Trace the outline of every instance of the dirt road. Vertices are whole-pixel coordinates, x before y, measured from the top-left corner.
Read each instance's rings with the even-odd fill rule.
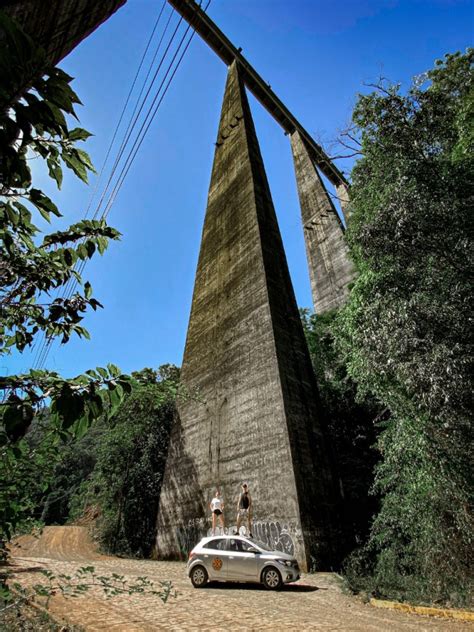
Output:
[[[161,581],[170,580],[178,591],[178,597],[164,604],[154,596],[119,596],[108,599],[95,588],[85,596],[75,599],[53,598],[50,604],[50,613],[58,620],[83,626],[86,631],[149,632],[157,630],[188,631],[198,630],[227,631],[280,630],[291,631],[302,630],[358,632],[407,631],[469,632],[474,629],[472,624],[376,609],[342,593],[337,576],[327,573],[307,574],[297,583],[274,593],[257,586],[229,584],[215,584],[199,590],[193,588],[186,576],[184,563],[144,561],[108,557],[97,554],[85,527],[47,527],[39,539],[28,537],[21,538],[13,551],[15,580],[26,586],[43,581],[43,576],[38,574],[40,567],[58,573],[70,574],[85,564],[94,566],[98,574],[108,575],[116,573],[131,579],[144,575],[157,584]]]

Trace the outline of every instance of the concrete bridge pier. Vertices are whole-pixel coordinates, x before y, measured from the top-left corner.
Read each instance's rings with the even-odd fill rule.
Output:
[[[210,512],[208,505],[218,485],[226,502],[226,525],[234,525],[237,499],[242,481],[248,482],[254,502],[253,534],[270,545],[295,554],[304,570],[313,565],[320,570],[331,568],[333,561],[334,507],[338,500],[323,421],[319,413],[316,386],[260,151],[238,63],[234,62],[229,69],[217,140],[181,376],[182,383],[192,397],[179,402],[161,494],[158,520],[157,553],[160,558],[181,558],[210,528]]]
[[[304,140],[296,130],[291,136],[291,141],[301,212],[314,307],[316,314],[322,314],[341,306],[346,302],[349,291],[349,285],[354,278],[355,272],[344,236],[345,229],[332,200],[314,163]],[[344,214],[348,213],[348,188],[342,182],[336,189]]]

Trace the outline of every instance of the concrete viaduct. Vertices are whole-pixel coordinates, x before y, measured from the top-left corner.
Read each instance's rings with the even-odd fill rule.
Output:
[[[229,507],[233,507],[242,480],[248,481],[255,500],[253,535],[296,555],[305,570],[312,562],[320,569],[329,568],[336,556],[338,486],[331,456],[331,447],[318,401],[318,395],[269,188],[245,90],[251,91],[289,136],[294,160],[314,306],[319,315],[344,304],[354,273],[344,238],[344,226],[331,199],[337,196],[347,220],[349,209],[347,181],[320,147],[237,49],[193,0],[168,0],[229,67],[220,121],[182,369],[182,382],[189,393],[199,392],[199,398],[179,401],[161,495],[157,529],[157,554],[165,558],[178,558],[208,530],[209,502],[216,487],[223,493]],[[50,0],[47,11],[40,0],[13,0],[1,3],[2,8],[45,48],[50,63],[56,63],[123,5],[127,0]],[[328,191],[325,181],[335,188],[334,195]]]

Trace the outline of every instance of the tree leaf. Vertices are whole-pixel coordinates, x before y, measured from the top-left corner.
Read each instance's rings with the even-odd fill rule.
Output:
[[[92,295],[92,288],[89,282],[85,282],[84,287],[84,294],[86,299],[90,299]]]
[[[32,188],[29,192],[29,199],[38,209],[41,212],[42,209],[48,213],[52,213],[58,217],[62,217],[62,216],[57,207],[48,196],[38,189]]]
[[[74,265],[78,258],[76,252],[71,248],[65,248],[63,252],[64,261],[68,267],[72,267]]]
[[[85,245],[87,252],[89,258],[90,258],[94,255],[96,248],[95,243],[91,240],[87,240],[85,243]]]
[[[67,166],[84,182],[87,183],[88,179],[86,167],[84,165],[76,156],[69,152],[64,149],[62,153],[62,158]]]
[[[107,238],[100,236],[97,239],[97,244],[99,252],[102,255],[104,253],[108,246],[108,242]]]
[[[74,426],[72,430],[75,438],[77,440],[81,439],[86,434],[90,427],[89,418],[87,415],[83,415],[81,418],[76,421]]]
[[[8,204],[7,203],[4,207],[7,215],[9,219],[14,226],[17,226],[19,222],[20,218],[19,214]]]
[[[97,367],[97,369],[96,369],[101,376],[102,378],[107,379],[109,378],[109,375],[107,371],[102,367]]]
[[[61,167],[58,162],[50,158],[47,162],[50,177],[55,180],[58,188],[60,190],[62,185],[63,177],[63,173]]]
[[[75,128],[69,131],[69,139],[74,141],[78,141],[85,140],[91,136],[92,136],[92,134],[86,130],[81,128]]]
[[[95,173],[96,173],[95,169],[92,163],[88,154],[83,150],[75,148],[73,151],[82,163],[91,171]]]
[[[88,259],[88,252],[86,247],[85,244],[80,244],[77,248],[77,250],[76,251],[80,259],[85,260],[87,257]]]
[[[121,372],[118,366],[114,365],[116,364],[108,363],[107,366],[109,373],[114,377],[119,377],[121,373]]]
[[[90,420],[96,419],[102,414],[103,410],[103,402],[101,397],[97,393],[88,400],[89,416]]]

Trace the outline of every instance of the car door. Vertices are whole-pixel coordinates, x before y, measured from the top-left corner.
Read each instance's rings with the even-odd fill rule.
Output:
[[[217,538],[208,542],[203,548],[203,560],[210,580],[224,581],[227,577],[228,561],[227,540],[223,538]]]
[[[248,551],[252,546],[240,539],[236,538],[232,538],[227,541],[229,549],[228,554],[227,579],[237,581],[258,581],[257,572],[257,563],[256,554]]]

